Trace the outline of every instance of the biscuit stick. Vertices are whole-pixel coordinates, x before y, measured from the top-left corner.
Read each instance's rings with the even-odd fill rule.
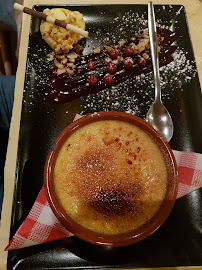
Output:
[[[63,21],[61,21],[50,16],[43,14],[45,13],[39,12],[34,10],[23,6],[17,3],[14,4],[14,9],[20,11],[38,18],[47,22],[61,27],[66,29],[67,30],[74,32],[83,36],[86,37],[88,36],[88,32],[80,28],[73,25],[67,23]]]

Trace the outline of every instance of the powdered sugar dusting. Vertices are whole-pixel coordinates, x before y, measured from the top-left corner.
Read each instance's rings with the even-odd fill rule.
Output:
[[[142,74],[116,86],[109,89],[104,90],[99,93],[82,97],[82,109],[81,114],[103,110],[115,110],[124,111],[139,116],[145,116],[154,98],[154,91],[153,76],[152,72],[147,74]],[[194,78],[197,72],[195,64],[195,61],[189,59],[188,53],[183,47],[178,47],[173,54],[173,61],[167,65],[160,68],[160,72],[162,92],[162,99],[172,99],[175,94],[175,90],[183,91],[183,83],[190,82],[192,78]],[[147,12],[139,14],[130,10],[121,16],[117,16],[114,20],[109,23],[109,27],[110,31],[106,32],[105,37],[100,43],[110,42],[110,44],[116,44],[118,40],[123,38],[130,33],[131,35],[140,30],[145,28],[148,26],[147,19]],[[171,5],[170,8],[163,6],[159,12],[157,9],[157,13],[162,12],[170,13],[170,19],[166,21],[157,17],[157,26],[161,28],[169,29],[174,32],[178,21],[178,16],[180,16],[182,10],[182,6],[176,11]],[[97,36],[103,36],[99,29],[97,31]],[[119,27],[116,26],[118,21]],[[179,34],[179,39],[182,39]]]

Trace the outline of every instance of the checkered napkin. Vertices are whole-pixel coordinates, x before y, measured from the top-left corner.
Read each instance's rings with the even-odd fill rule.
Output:
[[[12,250],[26,247],[43,243],[71,236],[73,235],[66,229],[63,226],[55,216],[50,208],[46,198],[45,192],[43,187],[40,192],[30,212],[25,220],[15,234],[8,245],[4,250]],[[179,198],[196,189],[202,187],[202,154],[200,154],[189,152],[182,152],[173,150],[178,166],[179,182],[177,198]],[[75,119],[81,118],[78,114]]]

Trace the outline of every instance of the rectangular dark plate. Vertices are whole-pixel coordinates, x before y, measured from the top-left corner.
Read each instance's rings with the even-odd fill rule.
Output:
[[[154,90],[152,73],[134,78],[112,89],[105,90],[99,93],[86,96],[65,104],[55,104],[42,102],[41,95],[44,91],[47,82],[49,66],[47,59],[47,53],[51,51],[42,39],[39,29],[40,22],[37,18],[32,18],[29,40],[28,54],[19,140],[11,229],[11,237],[28,214],[43,184],[43,168],[47,154],[54,148],[54,141],[57,136],[74,118],[76,113],[86,114],[103,110],[116,110],[129,112],[144,119],[148,109],[154,98]],[[152,235],[139,243],[125,247],[111,248],[92,245],[77,238],[73,237],[23,249],[9,252],[8,259],[8,269],[81,269],[154,267],[167,266],[202,265],[202,189],[198,189],[177,201],[171,214],[165,223]],[[202,152],[202,112],[201,91],[188,29],[186,16],[184,7],[179,5],[167,6],[155,6],[156,17],[159,27],[168,27],[173,31],[177,31],[179,35],[176,42],[177,49],[174,55],[174,61],[161,71],[163,102],[173,117],[174,125],[174,135],[170,143],[172,149],[198,152]],[[147,5],[94,5],[92,6],[64,6],[72,10],[77,10],[83,13],[85,22],[90,35],[86,42],[85,53],[89,52],[92,46],[101,46],[108,41],[116,43],[142,28],[147,27]],[[40,11],[49,6],[35,6],[36,10]]]

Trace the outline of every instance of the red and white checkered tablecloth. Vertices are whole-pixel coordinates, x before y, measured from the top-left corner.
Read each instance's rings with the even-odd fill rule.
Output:
[[[45,195],[44,188],[42,188],[29,214],[23,223],[17,231],[6,248],[5,250],[10,250],[22,248],[43,243],[71,236],[73,235],[70,232],[66,230],[55,216],[50,208]],[[202,187],[202,154],[187,152],[173,151],[178,165],[179,180],[179,184],[177,198],[179,198],[198,188]]]

